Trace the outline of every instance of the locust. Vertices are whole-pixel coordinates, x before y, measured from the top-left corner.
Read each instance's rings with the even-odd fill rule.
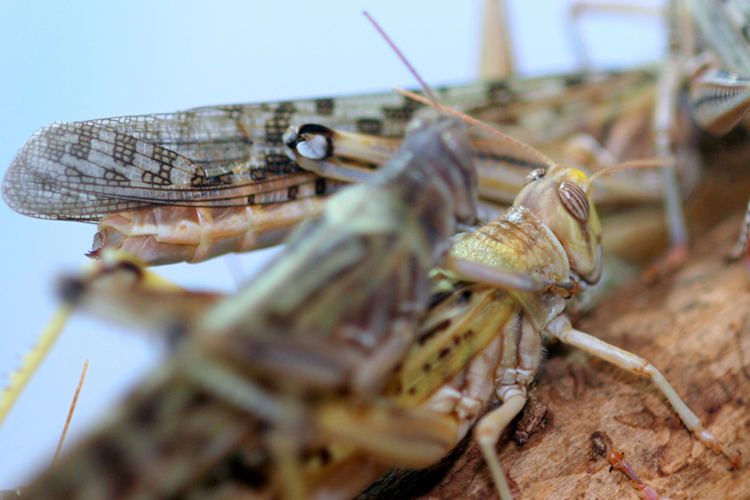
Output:
[[[597,282],[602,270],[601,230],[594,204],[588,193],[592,182],[580,170],[554,165],[534,173],[507,215],[455,241],[449,260],[455,269],[435,272],[435,287],[429,308],[408,351],[387,371],[380,371],[384,384],[366,390],[374,406],[367,406],[350,393],[306,408],[306,429],[325,429],[324,438],[303,451],[296,445],[297,457],[264,455],[262,439],[257,436],[242,443],[242,450],[209,474],[209,479],[195,484],[199,495],[243,492],[268,493],[268,484],[257,479],[266,466],[277,473],[289,466],[281,457],[299,464],[297,470],[285,477],[306,478],[306,493],[315,498],[351,496],[389,466],[427,466],[448,452],[476,424],[474,431],[502,499],[512,498],[495,453],[495,445],[502,431],[525,404],[526,391],[541,363],[543,339],[556,339],[575,346],[633,372],[648,376],[661,390],[690,431],[713,451],[724,453],[733,465],[738,466],[738,455],[719,442],[701,423],[651,363],[572,328],[565,312],[565,299],[580,287]],[[77,476],[91,462],[107,440],[125,431],[151,433],[133,421],[144,400],[134,396],[120,411],[120,419],[92,437],[71,455],[69,469],[57,469],[40,478],[39,487],[60,488],[62,478]],[[280,384],[294,387],[295,398],[300,397],[298,370],[305,374],[305,356],[298,357],[301,363],[276,374]],[[153,296],[124,296],[120,287],[118,300],[149,318]],[[81,293],[77,284],[77,299],[97,310],[107,288],[94,287]],[[198,323],[204,310],[193,303],[174,316]],[[97,470],[115,484],[125,485],[125,481],[110,478],[114,472]],[[482,417],[495,397],[502,405]],[[158,383],[168,383],[172,393],[175,380],[154,377]],[[259,358],[250,372],[268,369]],[[121,457],[114,461],[119,469],[129,470]],[[321,347],[305,345],[307,356]],[[227,312],[235,308],[208,301]],[[151,392],[148,401],[153,405],[156,400]],[[251,398],[259,405],[258,393]],[[162,316],[163,307],[153,313]],[[199,407],[214,406],[214,401]]]
[[[209,182],[205,182],[201,180],[197,181],[198,184],[202,184],[203,189],[204,188],[208,188],[211,183],[212,182],[216,182],[216,179],[213,179]],[[328,180],[325,182],[333,184],[333,181]],[[207,179],[211,177],[212,176],[207,176],[206,175]],[[113,120],[114,123],[118,120]],[[517,97],[513,97],[514,100]],[[287,194],[289,193],[287,190]],[[304,193],[304,188],[303,191]],[[175,210],[177,209],[172,209]],[[182,257],[177,257],[180,258]]]
[[[750,108],[750,42],[747,38],[747,27],[750,20],[750,3],[743,1],[720,2],[697,0],[683,1],[672,4],[674,32],[684,34],[682,44],[676,44],[676,53],[672,58],[678,60],[688,60],[692,71],[689,75],[690,105],[691,114],[700,128],[715,136],[724,136],[746,120],[747,112]],[[737,259],[747,254],[748,232],[750,228],[750,203],[745,221],[736,246],[729,255],[729,259]]]
[[[303,218],[321,213],[325,198],[345,183],[364,179],[393,154],[399,144],[406,124],[423,105],[391,93],[350,97],[206,107],[179,112],[55,124],[39,129],[18,152],[3,179],[3,196],[10,207],[25,215],[48,219],[99,222],[90,256],[96,256],[104,248],[117,248],[133,254],[148,266],[183,261],[196,262],[229,252],[246,251],[278,244]],[[654,73],[645,70],[616,74],[604,73],[560,81],[560,77],[489,82],[438,89],[438,98],[448,107],[491,121],[512,124],[506,128],[513,136],[534,137],[535,144],[547,144],[578,131],[600,129],[617,118],[619,100],[634,109],[651,104]],[[542,167],[521,152],[493,140],[474,138],[473,148],[484,199],[508,203],[518,191],[527,172]],[[335,130],[336,157],[326,156],[326,171],[311,172],[288,155],[287,141],[293,140],[307,122]],[[622,179],[605,187],[604,204],[659,199],[659,188]],[[557,109],[553,117],[544,115],[551,106]],[[285,139],[290,129],[297,131]]]
[[[371,406],[371,395],[411,343],[414,323],[428,300],[428,270],[442,260],[457,225],[476,221],[477,183],[467,137],[460,122],[444,115],[433,120],[416,119],[410,124],[402,151],[374,178],[332,197],[321,217],[302,226],[288,242],[283,254],[261,275],[235,296],[221,301],[201,295],[191,314],[180,300],[180,314],[159,308],[159,317],[169,317],[171,336],[184,337],[166,368],[137,391],[116,424],[82,444],[65,464],[28,488],[29,496],[109,496],[176,495],[205,471],[247,442],[277,466],[262,479],[287,498],[300,498],[308,489],[299,473],[300,453],[325,437],[337,439],[335,427],[317,426],[316,412],[343,398],[351,405]],[[64,286],[68,302],[80,302],[90,286],[78,279]],[[105,280],[119,269],[135,271],[138,283],[140,267],[121,260],[97,274]],[[94,485],[101,459],[120,463]],[[388,407],[373,406],[370,410],[375,421],[388,415]],[[371,442],[372,452],[389,454],[388,444]],[[406,425],[421,426],[421,418],[417,415],[400,419]],[[145,308],[141,302],[131,313],[138,317]],[[427,433],[439,441],[438,426]],[[309,134],[297,143],[316,142]],[[131,425],[148,427],[147,432],[130,429]],[[186,445],[175,449],[175,439]],[[152,449],[143,456],[143,445]]]
[[[163,301],[158,314],[171,317],[173,335],[183,338],[169,362],[140,387],[110,423],[90,437],[57,466],[28,488],[29,497],[79,495],[124,496],[176,494],[239,447],[251,443],[261,462],[270,460],[278,465],[272,472],[261,464],[259,471],[274,488],[288,497],[298,497],[305,492],[295,465],[299,454],[336,429],[316,428],[316,411],[342,398],[367,408],[372,393],[412,341],[413,324],[428,299],[428,272],[444,255],[456,221],[472,222],[475,217],[476,182],[467,138],[454,119],[438,118],[435,122],[415,121],[401,153],[375,178],[332,197],[322,217],[300,228],[277,261],[236,295],[223,300],[202,296],[170,316]],[[80,301],[87,295],[83,281],[67,285],[69,300]],[[127,265],[116,264],[102,275],[130,271]],[[388,414],[388,408],[371,407],[372,418]],[[418,426],[423,422],[418,416],[404,419],[404,424]],[[143,302],[131,312],[143,315]]]
[[[450,272],[438,272],[435,294],[414,345],[388,383],[386,394],[405,408],[429,409],[439,415],[450,415],[455,421],[455,446],[475,423],[474,433],[502,499],[510,499],[511,494],[495,452],[495,446],[503,430],[523,407],[527,398],[527,387],[532,382],[541,362],[543,340],[556,340],[572,345],[634,373],[647,376],[654,382],[695,437],[715,452],[724,454],[734,467],[739,466],[739,455],[721,443],[705,429],[696,415],[688,408],[662,375],[650,362],[573,328],[565,313],[565,289],[555,288],[530,293],[530,283],[519,276],[541,278],[554,283],[569,281],[587,286],[598,281],[602,270],[601,229],[593,202],[587,193],[592,181],[577,169],[551,165],[547,169],[534,172],[506,215],[457,241],[450,255],[479,265],[461,268],[461,278]],[[494,397],[501,405],[482,417]]]
[[[606,73],[591,77],[586,75],[572,74],[545,78],[531,79],[512,78],[508,80],[476,87],[480,98],[475,107],[480,116],[488,118],[494,114],[495,120],[507,124],[515,134],[523,132],[525,138],[536,137],[538,141],[546,134],[555,131],[556,137],[565,131],[582,127],[586,123],[585,128],[592,130],[613,130],[613,119],[619,115],[630,100],[631,95],[635,96],[634,102],[640,107],[644,101],[648,101],[653,81],[653,69],[647,69],[624,74]],[[383,107],[418,109],[418,106],[398,97],[385,96],[383,103],[370,105],[367,109],[375,109],[370,117],[383,115]],[[484,176],[490,181],[481,188],[482,192],[495,189],[491,183],[507,182],[503,176],[518,162],[510,160],[509,165],[499,169],[493,168],[492,175]],[[337,97],[329,99],[334,102],[335,112],[355,116],[356,103],[354,99],[344,99],[340,101]],[[265,130],[265,120],[272,117],[270,110],[279,108],[281,102],[267,104],[268,115],[260,115],[257,122],[262,129],[260,139],[255,143],[263,143]],[[510,183],[514,186],[521,186],[524,176],[537,165],[530,164],[521,168]],[[38,243],[26,238],[32,248],[40,248],[51,244],[57,248],[57,239],[46,238]],[[450,99],[451,91],[438,88],[436,91],[443,102],[447,102],[453,106],[463,109]],[[309,101],[302,108],[317,110],[315,102],[320,101],[322,109],[326,109],[329,98]],[[14,313],[31,300],[25,296],[22,302],[9,302]],[[294,217],[295,222],[303,211],[305,216],[312,215],[321,208],[311,208],[307,210],[298,210]],[[510,201],[515,194],[516,187],[505,188],[503,198]],[[316,114],[311,120],[317,123],[337,125],[326,121],[327,117]],[[272,238],[279,240],[292,224],[280,228]],[[338,188],[335,180],[325,179],[326,187],[333,191]],[[321,204],[307,200],[297,204],[298,209],[308,205],[321,206]],[[644,190],[638,185],[637,189],[628,189],[629,196],[635,193],[642,197]],[[26,283],[31,280],[25,273],[23,279],[12,278],[13,282]],[[222,115],[218,109],[208,110],[204,109],[209,116]],[[162,115],[142,118],[146,123],[153,118],[154,122],[165,123],[158,120]],[[291,208],[274,210],[276,215],[293,211]],[[248,111],[263,110],[263,104],[256,107],[248,106]],[[105,124],[116,126],[119,120],[104,120]],[[180,260],[184,254],[179,253],[168,258],[172,260]],[[174,113],[166,116],[178,123],[176,116],[181,113]],[[350,123],[345,126],[352,130],[363,131]],[[202,144],[213,151],[218,149],[216,145]],[[210,186],[204,184],[200,191],[211,191]],[[289,174],[290,178],[307,173],[301,171],[294,174]],[[41,265],[30,268],[28,272],[33,274]],[[283,193],[289,192],[282,187],[279,198],[284,199]],[[280,218],[265,217],[275,224]],[[63,218],[59,211],[50,217]],[[272,205],[263,205],[263,209],[268,208],[271,212]],[[9,347],[8,351],[18,351],[21,349]],[[623,89],[622,93],[615,93],[613,89]],[[401,122],[393,127],[403,127],[405,123]],[[285,161],[290,157],[280,153],[284,158],[280,161]],[[22,190],[24,185],[17,185],[16,190]],[[246,163],[247,157],[243,155],[241,162]],[[260,206],[256,205],[258,213],[263,211]],[[170,149],[170,144],[160,144],[164,147]],[[483,168],[485,173],[490,173],[489,168]],[[117,220],[117,215],[111,214],[113,220]],[[222,271],[220,263],[217,275]],[[154,147],[151,142],[145,147]],[[41,283],[38,288],[47,288]],[[366,114],[358,118],[369,118]],[[98,376],[100,380],[109,376]],[[200,269],[195,269],[195,273],[200,273]],[[585,111],[594,109],[590,114]],[[120,133],[127,135],[121,128]],[[273,178],[272,173],[265,174]],[[601,188],[596,194],[602,194]],[[629,248],[636,248],[629,243]],[[392,125],[385,123],[386,128]],[[347,108],[351,104],[355,108]],[[47,198],[42,194],[41,199]],[[655,198],[652,191],[651,198]],[[370,99],[364,96],[365,101]],[[283,145],[282,150],[287,151]]]

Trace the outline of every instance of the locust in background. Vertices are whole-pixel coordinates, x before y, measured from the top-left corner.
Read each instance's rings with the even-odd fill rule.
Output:
[[[679,73],[679,64],[686,62],[687,74],[682,76],[687,79],[690,93],[690,110],[692,116],[700,128],[715,136],[725,136],[737,128],[747,129],[747,113],[750,108],[750,42],[747,37],[747,28],[750,21],[750,2],[744,1],[717,2],[710,0],[676,0],[671,3],[673,52],[671,71]],[[748,254],[748,232],[750,228],[750,203],[738,243],[730,254],[730,258],[737,259]]]
[[[9,205],[21,213],[40,218],[99,222],[99,231],[94,239],[93,256],[104,247],[124,248],[148,264],[203,260],[226,252],[248,250],[275,244],[299,221],[320,211],[320,199],[342,185],[336,178],[361,180],[394,151],[406,123],[418,110],[419,104],[388,94],[242,105],[212,106],[177,112],[54,124],[37,131],[20,150],[4,177],[3,194]],[[490,122],[502,124],[510,132],[560,156],[565,141],[574,133],[598,137],[607,129],[605,150],[592,152],[595,169],[640,149],[642,118],[653,102],[653,70],[648,68],[625,73],[498,81],[439,89],[443,104]],[[519,151],[477,138],[474,145],[480,171],[481,193],[486,200],[510,203],[522,184],[525,175],[539,165]],[[317,123],[339,131],[338,158],[330,159],[336,170],[320,177],[303,170],[287,155],[282,136],[289,125]],[[661,191],[650,182],[633,181],[625,177],[603,188],[600,203],[618,204],[659,198]],[[177,166],[169,170],[161,164]]]
[[[135,116],[50,125],[37,131],[24,145],[5,174],[2,196],[11,207],[28,216],[62,220],[99,221],[91,256],[105,248],[118,248],[132,254],[148,265],[185,261],[195,262],[233,251],[247,251],[279,243],[300,220],[321,213],[325,197],[347,182],[365,179],[396,150],[407,122],[423,106],[393,93],[339,98],[199,108],[178,113]],[[439,89],[438,97],[447,106],[491,122],[505,123],[508,132],[555,150],[557,142],[575,133],[599,130],[617,122],[623,110],[634,114],[651,104],[653,75],[647,70],[616,74],[592,74],[583,79],[548,78],[499,81]],[[480,192],[488,202],[511,202],[529,171],[544,167],[523,151],[489,138],[475,137],[472,144],[480,178]],[[334,130],[335,156],[328,155],[323,147],[317,158],[327,160],[305,166],[287,154],[286,132],[308,122]],[[615,204],[659,198],[660,189],[623,178],[604,186],[603,203]],[[292,137],[308,132],[299,129]]]
[[[745,0],[723,2],[711,0],[669,0],[662,9],[649,9],[637,4],[602,4],[582,2],[574,8],[574,18],[588,11],[658,16],[663,17],[668,29],[669,52],[660,66],[653,122],[654,153],[658,156],[675,155],[675,167],[664,170],[664,204],[672,248],[648,273],[653,278],[678,266],[686,259],[688,243],[688,224],[704,229],[709,216],[706,209],[693,209],[687,218],[682,203],[690,196],[677,184],[676,171],[684,171],[685,165],[715,167],[700,184],[715,182],[709,177],[734,176],[742,185],[741,174],[725,172],[731,167],[737,170],[748,154],[747,127],[747,112],[750,105],[748,78],[750,74],[750,44],[747,39],[746,29],[750,18],[750,4]],[[733,186],[723,186],[726,193],[724,197],[714,195],[709,212],[726,213],[734,204]],[[737,259],[746,252],[750,219],[749,214],[738,242],[730,254],[730,259]],[[579,58],[586,67],[585,45],[578,39],[576,45],[580,52]]]

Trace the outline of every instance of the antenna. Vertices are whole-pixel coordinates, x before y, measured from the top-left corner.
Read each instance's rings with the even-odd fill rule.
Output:
[[[550,167],[557,165],[552,159],[525,142],[510,136],[479,120],[463,113],[448,107],[438,104],[437,109],[454,116],[469,124],[480,128],[508,143],[516,145]],[[415,93],[396,88],[395,87],[394,91],[409,98],[421,103],[430,104],[425,98]]]
[[[609,173],[628,168],[650,168],[667,166],[672,163],[673,159],[671,158],[658,158],[640,159],[627,161],[601,169],[590,176],[586,181],[583,188],[586,193],[595,179]]]
[[[557,165],[553,160],[535,148],[525,142],[508,135],[481,121],[466,114],[445,106],[438,104],[436,108],[446,113],[457,117],[469,124],[480,128],[508,143],[516,145],[550,167]],[[600,170],[590,176],[582,186],[584,191],[588,192],[593,181],[600,176],[620,170],[628,168],[650,168],[667,166],[672,162],[672,158],[655,157],[657,158],[638,159],[626,161]],[[402,89],[394,88],[393,90],[398,93],[421,103],[430,104],[430,102],[422,96]]]
[[[60,454],[74,411],[76,407],[78,398],[86,375],[89,363],[88,358],[84,363],[82,371],[79,380],[67,417],[53,460],[53,464],[56,462]]]
[[[420,84],[428,97],[427,99],[417,94],[400,89],[394,88],[393,90],[398,93],[421,103],[432,105],[436,110],[450,114],[459,118],[467,123],[478,127],[484,130],[508,143],[514,144],[550,167],[556,165],[554,161],[536,149],[522,141],[521,141],[499,131],[490,126],[463,113],[441,105],[437,100],[430,88],[424,81],[402,53],[381,27],[367,11],[363,11],[363,15],[367,18],[396,53]]]
[[[403,54],[383,29],[367,11],[363,11],[363,14],[391,47],[406,66],[419,83],[432,103],[433,107],[438,110],[442,109],[430,88]]]
[[[392,89],[397,93],[421,103],[430,105],[438,110],[454,116],[469,124],[480,128],[506,142],[515,145],[550,167],[558,165],[552,159],[525,142],[508,135],[483,122],[463,113],[440,104],[431,90],[407,59],[381,27],[367,11],[363,11],[363,15],[367,18],[399,57],[423,88],[428,98],[419,95],[411,92],[396,88]],[[670,158],[650,158],[652,159],[631,160],[606,168],[595,173],[587,179],[583,188],[587,193],[594,179],[604,174],[627,168],[648,168],[664,166],[670,163]]]

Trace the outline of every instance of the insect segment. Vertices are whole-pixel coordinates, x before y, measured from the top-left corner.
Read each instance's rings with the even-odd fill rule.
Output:
[[[99,310],[105,296],[98,280],[123,273],[131,275],[131,281],[113,280],[136,322],[153,319],[162,330],[167,325],[177,345],[173,357],[138,389],[104,426],[95,432],[26,490],[31,497],[117,497],[179,494],[221,462],[234,459],[238,450],[251,450],[251,478],[260,489],[271,487],[288,498],[300,497],[308,488],[298,470],[301,455],[316,450],[317,443],[348,439],[339,430],[320,425],[316,409],[332,405],[358,407],[375,421],[393,416],[392,407],[374,404],[371,398],[413,341],[414,325],[429,297],[428,271],[443,259],[457,222],[467,224],[475,220],[476,175],[471,164],[471,150],[462,125],[452,118],[442,117],[432,120],[418,119],[409,126],[402,152],[369,181],[332,196],[321,218],[299,228],[277,260],[235,296],[223,298],[187,295],[169,289],[158,292],[173,299],[162,302],[126,299],[128,286],[137,287],[143,271],[127,263],[112,265],[89,280],[73,280],[65,287],[68,300],[81,305],[93,300]],[[444,428],[415,414],[395,419],[440,443],[445,440]],[[390,457],[392,453],[382,440],[359,443],[366,452]],[[183,315],[186,296],[194,312]],[[413,451],[416,455],[436,446],[429,445]]]
[[[102,248],[121,248],[148,264],[203,260],[226,252],[241,251],[277,244],[304,218],[321,213],[324,198],[342,185],[342,181],[303,170],[285,146],[285,131],[312,122],[337,132],[335,156],[328,160],[347,181],[360,180],[391,156],[401,141],[406,123],[418,112],[421,105],[391,93],[270,103],[203,107],[181,112],[53,124],[37,131],[19,151],[3,180],[3,197],[16,212],[40,218],[97,222],[99,226],[90,255],[97,255]],[[560,157],[561,141],[575,132],[632,129],[615,125],[624,110],[646,109],[653,100],[653,70],[530,79],[513,79],[437,89],[437,97],[447,106],[504,126],[509,133],[524,138]],[[530,170],[541,166],[533,159],[492,139],[477,137],[472,141],[484,199],[510,203]],[[662,190],[627,179],[619,179],[601,190],[603,202],[657,200]]]
[[[747,26],[750,21],[750,5],[742,0],[719,2],[712,0],[679,0],[671,5],[675,37],[685,33],[678,48],[689,57],[694,57],[690,82],[690,100],[691,110],[696,121],[705,130],[716,135],[726,134],[742,120],[750,107],[750,44],[746,34]]]

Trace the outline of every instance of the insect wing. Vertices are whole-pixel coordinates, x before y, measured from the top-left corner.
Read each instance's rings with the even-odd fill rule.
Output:
[[[10,206],[21,213],[41,218],[95,220],[106,213],[161,204],[208,206],[246,206],[251,195],[254,202],[270,202],[286,200],[289,185],[301,185],[297,195],[315,194],[315,176],[301,171],[285,155],[263,156],[262,165],[245,169],[243,174],[236,173],[230,166],[253,158],[246,138],[243,152],[240,139],[225,134],[220,142],[208,131],[221,130],[222,120],[197,122],[206,129],[203,136],[192,134],[192,144],[176,143],[177,139],[185,136],[179,129],[161,132],[162,139],[169,133],[180,150],[198,157],[194,159],[154,142],[144,140],[109,125],[115,120],[97,121],[54,124],[37,131],[16,156],[3,182],[3,196]],[[164,118],[149,116],[121,118],[123,123],[131,119],[144,123],[164,124]]]

